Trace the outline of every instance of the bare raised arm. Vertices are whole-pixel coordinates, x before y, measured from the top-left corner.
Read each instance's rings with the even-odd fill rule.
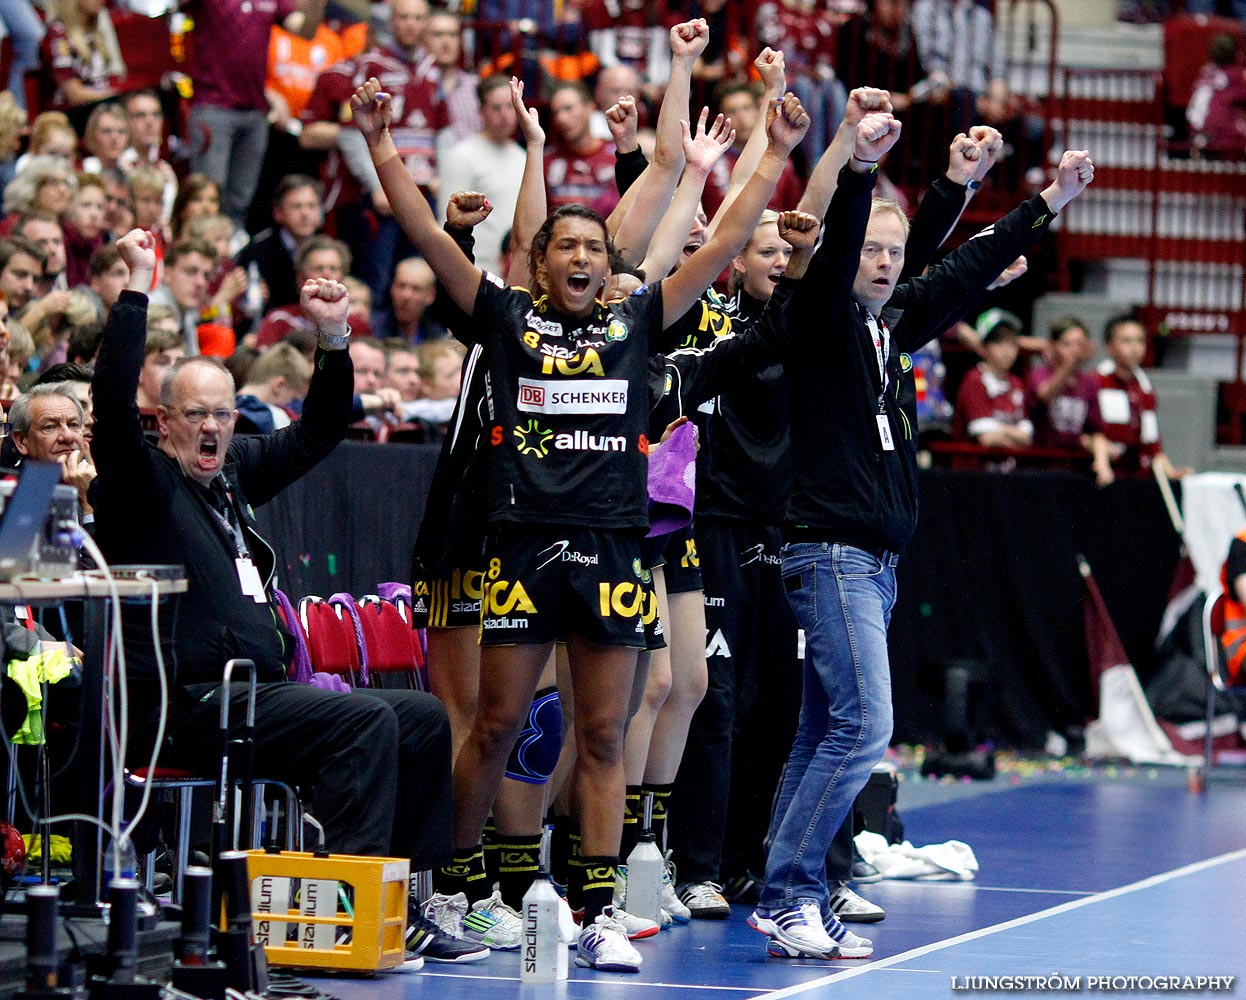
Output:
[[[732,143],[735,134],[729,119],[719,115],[707,133],[705,126],[709,109],[703,109],[699,117],[695,136],[689,135],[687,122],[680,122],[686,163],[683,175],[674,197],[659,223],[641,267],[646,275],[658,280],[670,273],[687,241],[707,179],[714,165]]]
[[[673,325],[713,282],[734,256],[746,245],[779,179],[789,155],[807,131],[811,119],[795,96],[789,93],[780,101],[772,102],[767,109],[766,125],[767,147],[756,169],[738,196],[727,210],[719,213],[722,220],[708,242],[677,271],[663,282],[663,328]]]
[[[532,241],[548,215],[544,174],[544,153],[545,135],[535,111],[525,106],[523,99],[524,84],[513,77],[510,83],[512,103],[516,112],[519,125],[527,146],[527,154],[513,221],[510,240],[511,264],[505,279],[508,284],[528,287],[531,283],[528,261]]]
[[[753,174],[768,148],[768,138],[755,127],[733,168],[729,188],[715,216],[710,222],[709,231],[710,236]],[[783,52],[765,47],[753,62],[762,78],[764,90],[762,100],[762,112],[764,116],[775,100],[782,100],[786,87],[785,66]]]
[[[469,316],[473,313],[482,273],[462,252],[453,239],[438,226],[431,207],[410,176],[399,156],[389,132],[391,113],[391,96],[382,92],[377,79],[371,78],[356,90],[351,100],[354,120],[364,137],[383,189],[396,219],[414,246],[429,263],[442,286],[459,308]]]
[[[673,26],[670,32],[672,67],[659,114],[654,159],[633,189],[638,189],[634,200],[624,216],[614,237],[615,246],[627,259],[636,260],[645,257],[659,220],[669,205],[684,165],[682,122],[689,117],[689,98],[692,69],[709,40],[709,28],[702,18]]]

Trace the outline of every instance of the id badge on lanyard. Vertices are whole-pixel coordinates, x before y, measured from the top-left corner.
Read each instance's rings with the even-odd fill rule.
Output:
[[[890,347],[890,337],[886,326],[871,316],[867,327],[872,327],[871,331],[879,368],[880,389],[876,419],[881,446],[884,451],[895,451],[895,446],[888,414],[886,410],[885,397],[888,381],[886,363]]]

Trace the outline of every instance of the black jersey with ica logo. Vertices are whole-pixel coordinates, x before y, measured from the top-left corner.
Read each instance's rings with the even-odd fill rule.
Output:
[[[650,336],[661,329],[662,311],[660,286],[645,286],[612,307],[598,303],[589,317],[577,320],[557,313],[545,296],[535,300],[525,288],[506,288],[498,278],[486,274],[477,297],[471,328],[487,343],[492,397],[489,401],[489,518],[491,522],[555,523],[607,528],[647,528],[648,393],[646,388]]]

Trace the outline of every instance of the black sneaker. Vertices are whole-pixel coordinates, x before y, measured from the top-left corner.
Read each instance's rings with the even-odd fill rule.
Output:
[[[464,940],[450,935],[422,915],[418,906],[413,906],[409,914],[405,945],[408,953],[420,956],[428,962],[462,964],[480,961],[489,957],[490,949],[486,946]]]
[[[760,899],[761,881],[752,875],[746,874],[727,878],[724,882],[722,895],[730,902],[756,906]]]

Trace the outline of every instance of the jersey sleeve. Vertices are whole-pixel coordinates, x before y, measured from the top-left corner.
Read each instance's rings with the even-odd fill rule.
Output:
[[[469,323],[461,324],[462,330],[455,330],[456,338],[468,345],[479,344],[488,346],[489,334],[513,329],[516,324],[516,316],[522,317],[532,305],[532,295],[523,289],[506,286],[503,279],[484,270]]]

